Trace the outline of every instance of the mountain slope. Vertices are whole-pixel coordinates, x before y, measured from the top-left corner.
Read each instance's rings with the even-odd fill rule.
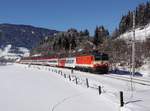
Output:
[[[145,40],[150,38],[150,24],[146,24],[148,25],[140,27],[136,29],[135,30],[135,40],[140,41],[145,41]],[[124,33],[119,36],[120,39],[128,40],[132,40],[133,36],[133,31],[131,30],[132,31],[128,31]]]
[[[39,41],[48,36],[54,35],[52,34],[59,32],[55,30],[53,30],[42,28],[35,27],[27,25],[23,25],[7,24],[0,24],[0,47],[4,47],[9,44],[10,44],[14,47],[24,47],[30,49],[36,45]]]

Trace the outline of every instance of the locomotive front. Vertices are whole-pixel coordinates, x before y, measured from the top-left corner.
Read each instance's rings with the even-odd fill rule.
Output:
[[[93,72],[104,73],[108,73],[109,67],[109,59],[108,54],[102,53],[94,53],[93,56],[94,60],[93,61]]]

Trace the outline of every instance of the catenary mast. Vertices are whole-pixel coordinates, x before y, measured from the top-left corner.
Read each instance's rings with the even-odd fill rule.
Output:
[[[133,13],[133,31],[132,44],[132,69],[131,82],[131,87],[133,91],[133,86],[132,82],[133,84],[132,80],[135,73],[135,10]]]

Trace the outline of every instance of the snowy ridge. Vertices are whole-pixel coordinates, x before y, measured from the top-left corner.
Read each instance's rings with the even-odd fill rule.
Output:
[[[135,39],[138,41],[144,41],[148,38],[150,37],[150,24],[149,24],[144,27],[137,28],[135,31]],[[133,36],[133,34],[132,30],[127,32],[126,32],[118,37],[120,39],[128,40],[132,40]]]
[[[5,50],[0,49],[0,57],[3,56],[7,55],[11,48],[11,45],[10,44],[8,45],[3,49]]]
[[[20,59],[20,57],[24,57],[29,56],[30,52],[27,48],[21,47],[17,47],[17,48],[20,53],[13,53],[11,52],[12,48],[12,45],[10,44],[5,47],[6,48],[0,49],[0,57],[3,57],[5,59],[12,59],[17,60],[15,59]]]
[[[30,55],[30,51],[26,48],[22,47],[17,47],[19,51],[23,53],[22,56],[23,57],[28,57]]]

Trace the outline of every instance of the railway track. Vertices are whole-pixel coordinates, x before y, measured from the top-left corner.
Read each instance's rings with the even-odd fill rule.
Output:
[[[130,77],[117,75],[116,74],[114,75],[105,75],[105,77],[107,77],[120,80],[131,82],[132,81],[134,83],[144,85],[150,86],[150,80],[145,79],[141,78],[133,77],[132,78]]]

